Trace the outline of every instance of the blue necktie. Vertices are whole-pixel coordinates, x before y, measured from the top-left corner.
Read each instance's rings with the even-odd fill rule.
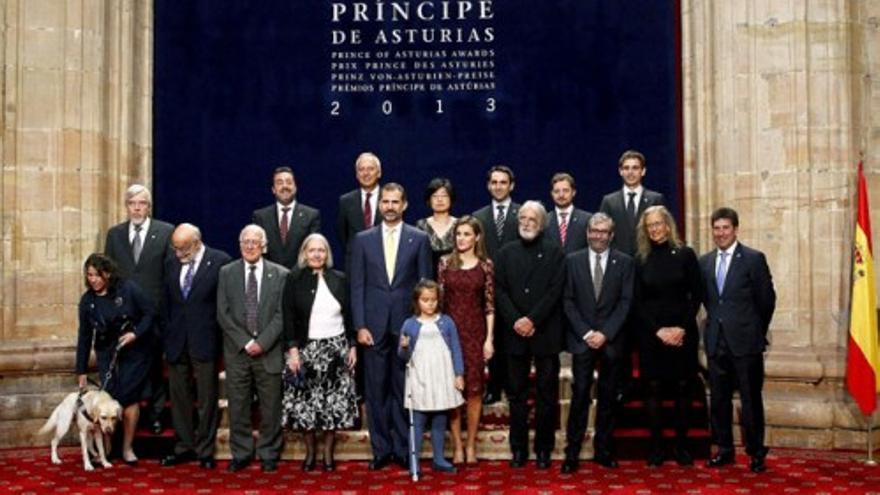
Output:
[[[183,283],[181,290],[182,294],[184,300],[186,300],[192,288],[192,284],[194,275],[194,262],[192,261],[188,263],[188,269],[185,275]]]
[[[717,289],[719,294],[722,293],[725,281],[727,269],[727,263],[726,258],[728,253],[723,251],[719,253],[720,259],[718,263],[716,275]]]

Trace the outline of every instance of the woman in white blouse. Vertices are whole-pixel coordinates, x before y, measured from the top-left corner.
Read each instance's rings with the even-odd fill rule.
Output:
[[[353,427],[357,413],[354,374],[356,360],[355,335],[350,317],[347,284],[342,273],[332,269],[332,254],[326,238],[315,232],[304,240],[299,252],[297,268],[288,274],[282,300],[285,338],[288,352],[283,401],[283,422],[287,428],[304,431],[306,455],[302,465],[303,471],[313,471],[316,461],[316,431],[323,431],[323,467],[325,471],[335,470],[334,456],[335,430]]]

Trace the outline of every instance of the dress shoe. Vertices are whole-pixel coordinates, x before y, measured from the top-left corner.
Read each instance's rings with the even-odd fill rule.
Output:
[[[496,392],[486,391],[486,392],[483,398],[483,405],[490,405],[498,402],[501,400],[501,396],[500,392]]]
[[[509,466],[512,468],[520,468],[524,467],[528,459],[528,455],[524,452],[514,452],[511,461],[510,459]]]
[[[193,451],[189,451],[176,454],[171,454],[161,459],[159,463],[161,466],[168,467],[173,466],[184,463],[191,462],[196,460],[196,455]]]
[[[595,454],[593,460],[594,462],[604,467],[612,469],[616,468],[619,466],[618,462],[612,455],[608,454]]]
[[[767,468],[765,462],[765,458],[762,456],[756,456],[751,458],[749,467],[752,472],[756,473],[760,473],[765,472]]]
[[[271,459],[261,460],[261,468],[262,472],[267,473],[271,473],[276,472],[278,468],[277,465],[277,460]]]
[[[307,458],[303,460],[303,462],[301,466],[301,470],[304,472],[310,472],[314,470],[315,468],[316,462],[315,457],[308,458],[307,456]]]
[[[326,461],[326,459],[323,463],[323,471],[328,472],[332,472],[336,470],[336,465],[335,461],[331,459],[330,461]]]
[[[542,470],[551,468],[551,460],[549,452],[540,452],[536,454],[536,464],[537,468]]]
[[[157,419],[151,423],[150,430],[154,435],[161,435],[164,430],[161,420]]]
[[[579,465],[579,460],[572,458],[566,458],[562,465],[561,470],[562,474],[568,474],[577,472]]]
[[[391,462],[397,464],[402,470],[409,471],[410,467],[409,465],[408,456],[400,456],[392,454],[391,458]]]
[[[648,457],[647,462],[648,467],[657,467],[662,466],[665,460],[665,454],[662,450],[658,449],[653,449]]]
[[[432,462],[432,468],[434,471],[454,474],[457,473],[457,468],[453,465],[448,463],[444,464],[439,464],[436,462]]]
[[[227,467],[227,472],[234,473],[242,470],[246,468],[250,464],[251,460],[250,458],[240,459],[235,459],[233,458]]]
[[[392,460],[390,455],[375,457],[369,462],[368,467],[369,470],[379,470],[387,466]]]
[[[709,459],[706,464],[707,467],[719,467],[732,464],[736,461],[735,460],[733,453],[719,453]]]
[[[687,449],[683,447],[676,447],[674,450],[673,455],[676,462],[679,466],[689,466],[693,465],[693,458]]]
[[[211,470],[216,468],[216,460],[212,457],[204,457],[199,459],[199,464],[201,469],[207,469]]]

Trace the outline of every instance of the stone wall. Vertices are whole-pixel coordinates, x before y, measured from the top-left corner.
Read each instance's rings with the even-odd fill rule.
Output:
[[[681,0],[686,225],[690,243],[702,252],[712,247],[708,218],[715,206],[730,205],[741,211],[741,240],[767,253],[779,295],[767,363],[767,411],[769,444],[826,447],[863,445],[862,421],[843,389],[856,162],[865,160],[876,226],[880,224],[880,0],[730,0]],[[17,432],[45,417],[46,408],[72,378],[76,304],[82,290],[81,261],[102,246],[106,229],[124,216],[122,192],[131,181],[150,183],[151,145],[152,2],[148,0],[0,0],[2,132],[0,139],[3,167],[0,177],[0,275],[2,279],[0,333],[0,400],[3,412],[0,433],[6,445],[33,441]]]

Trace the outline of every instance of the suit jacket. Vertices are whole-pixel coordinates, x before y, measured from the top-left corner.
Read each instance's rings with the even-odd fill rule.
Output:
[[[767,262],[763,253],[739,243],[730,258],[724,285],[720,295],[717,288],[715,263],[718,250],[713,250],[699,258],[704,282],[707,319],[704,335],[706,352],[710,358],[716,353],[719,334],[723,333],[731,353],[736,357],[751,354],[760,354],[765,350],[767,342],[766,337],[775,307],[776,296]]]
[[[318,284],[318,277],[309,268],[296,268],[288,273],[282,299],[285,342],[285,347],[302,349],[309,341],[309,328],[312,309],[315,300]],[[323,275],[324,280],[331,294],[340,304],[343,317],[345,334],[350,346],[356,346],[356,336],[351,318],[348,283],[343,273],[332,269],[325,269]]]
[[[561,298],[565,280],[564,254],[559,246],[542,234],[531,242],[519,240],[507,244],[498,251],[495,263],[496,310],[501,316],[502,325],[499,329],[504,335],[505,346],[510,354],[519,355],[530,352],[535,355],[546,355],[557,354],[561,351],[563,340]],[[522,337],[513,330],[513,323],[525,315],[535,324],[535,332],[530,338]]]
[[[638,220],[646,208],[657,205],[665,205],[665,198],[661,193],[643,188],[635,218],[626,213],[626,200],[622,188],[604,196],[598,211],[606,213],[612,218],[615,224],[615,232],[611,247],[634,257],[637,248],[636,241],[636,231]]]
[[[544,234],[563,248],[566,255],[588,247],[587,232],[588,224],[592,214],[582,209],[574,208],[568,220],[568,226],[566,240],[564,246],[561,241],[558,216],[555,207],[549,212],[548,219],[548,223]]]
[[[379,202],[377,197],[376,206],[372,216],[373,223],[370,227],[365,226],[363,219],[363,205],[361,199],[361,189],[357,188],[340,196],[337,220],[337,232],[339,239],[346,248],[346,264],[351,253],[351,244],[357,233],[367,229],[380,223],[378,208]]]
[[[263,258],[264,266],[260,286],[258,316],[258,335],[254,338],[247,330],[246,322],[244,261],[239,259],[222,267],[219,275],[217,309],[218,320],[224,335],[224,349],[227,365],[234,360],[230,357],[243,352],[245,346],[253,337],[265,352],[256,358],[262,362],[267,373],[281,373],[284,366],[282,337],[283,323],[281,302],[283,290],[288,270],[284,267]]]
[[[589,348],[583,340],[589,330],[595,330],[604,334],[610,346],[622,340],[623,327],[631,306],[634,284],[634,264],[632,258],[618,250],[610,250],[604,274],[600,298],[596,299],[592,279],[592,269],[589,256],[589,249],[583,249],[566,256],[566,283],[564,293],[564,311],[570,325],[566,340],[569,352],[576,354],[586,352]]]
[[[511,201],[507,211],[504,224],[502,237],[499,239],[495,226],[495,213],[493,210],[492,203],[474,212],[473,216],[480,220],[485,233],[485,245],[487,252],[487,256],[494,261],[496,254],[503,245],[511,241],[518,239],[518,212],[520,204]]]
[[[432,257],[428,236],[423,232],[410,225],[401,223],[400,242],[397,254],[393,281],[389,283],[385,268],[383,241],[381,225],[357,234],[353,242],[350,275],[352,317],[355,330],[368,327],[375,342],[380,342],[387,332],[398,336],[405,319],[411,314],[411,302],[412,290],[418,281],[433,276]]]
[[[219,274],[221,267],[231,261],[231,257],[222,251],[205,246],[205,252],[194,275],[190,292],[188,298],[184,299],[181,290],[180,276],[184,267],[175,255],[167,261],[165,266],[164,299],[160,330],[166,358],[169,363],[178,363],[185,348],[193,359],[204,362],[211,362],[217,360],[220,354],[220,329],[217,319],[217,291]]]
[[[316,209],[305,205],[297,201],[293,209],[290,213],[290,224],[288,232],[288,240],[286,244],[282,243],[279,226],[280,220],[275,203],[253,212],[252,222],[262,227],[267,232],[267,247],[266,258],[289,269],[296,265],[300,247],[305,237],[320,230],[320,212]]]
[[[175,227],[170,224],[151,217],[149,229],[143,237],[143,245],[139,260],[135,264],[129,237],[129,221],[121,223],[108,230],[105,245],[105,254],[115,261],[122,277],[133,279],[158,309],[164,299],[163,295],[164,271],[166,261],[175,257],[170,242],[170,237]]]

